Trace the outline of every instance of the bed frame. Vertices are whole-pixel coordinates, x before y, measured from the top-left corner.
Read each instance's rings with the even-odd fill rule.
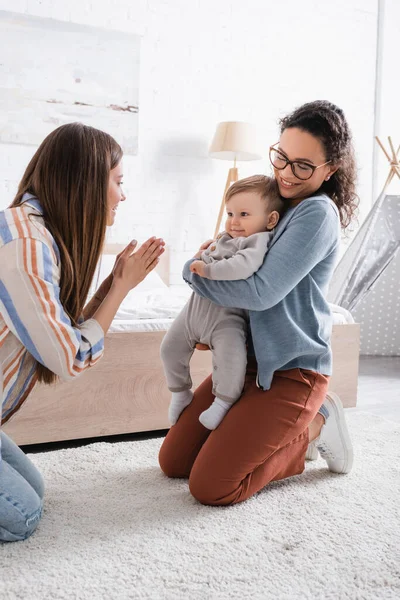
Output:
[[[4,426],[4,430],[18,445],[24,445],[165,429],[169,427],[167,413],[170,397],[166,384],[159,354],[159,350],[165,331],[147,332],[110,333],[106,335],[104,356],[97,367],[88,370],[74,381],[60,382],[53,386],[37,385],[22,407]],[[329,388],[339,394],[345,407],[356,406],[359,350],[359,324],[354,324],[334,325],[332,341],[334,361],[334,371]],[[195,387],[211,373],[211,352],[196,350],[191,360],[191,373]],[[157,268],[160,275],[168,285],[169,276],[169,258],[167,250]],[[106,254],[116,254],[121,251],[121,244],[107,244]]]

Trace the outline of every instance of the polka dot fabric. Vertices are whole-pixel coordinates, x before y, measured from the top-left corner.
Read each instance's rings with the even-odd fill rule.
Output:
[[[350,310],[355,321],[361,324],[360,352],[364,355],[378,355],[393,356],[400,355],[400,196],[386,196],[378,200],[335,272],[331,289],[330,300]]]

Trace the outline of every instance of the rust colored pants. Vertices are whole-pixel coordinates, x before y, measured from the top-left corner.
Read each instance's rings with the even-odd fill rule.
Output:
[[[198,419],[201,412],[207,409],[214,399],[211,376],[198,387],[191,403],[182,413],[177,423],[170,429],[160,449],[159,462],[162,470],[167,476],[177,478],[189,478],[190,493],[201,503],[209,505],[227,505],[244,501],[271,482],[302,473],[305,465],[305,455],[308,444],[308,426],[314,418],[323,402],[328,388],[329,377],[310,371],[295,369],[275,372],[270,391],[262,391],[256,385],[256,364],[254,360],[249,362],[243,394],[238,402],[232,407],[216,430],[210,431],[202,426]]]

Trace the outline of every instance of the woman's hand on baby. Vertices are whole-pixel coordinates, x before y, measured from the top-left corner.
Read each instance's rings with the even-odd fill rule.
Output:
[[[142,244],[138,250],[133,252],[137,245],[136,240],[132,241],[118,256],[112,272],[113,278],[112,286],[117,286],[127,293],[141,282],[146,276],[151,271],[157,266],[160,257],[165,249],[165,242],[160,238],[152,237]]]
[[[213,239],[209,239],[200,246],[199,250],[194,257],[196,259],[200,259],[202,252],[208,248],[214,241]]]
[[[190,271],[202,277],[206,277],[205,272],[205,265],[204,261],[196,260],[190,264]]]

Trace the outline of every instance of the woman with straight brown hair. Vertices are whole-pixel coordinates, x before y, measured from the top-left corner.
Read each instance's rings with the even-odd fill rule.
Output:
[[[47,136],[30,161],[11,206],[0,213],[0,385],[3,424],[20,408],[37,381],[52,384],[57,378],[72,379],[96,363],[103,355],[104,337],[122,300],[156,265],[164,249],[164,241],[151,237],[135,252],[136,241],[131,242],[117,258],[113,271],[103,282],[93,298],[85,304],[104,243],[106,227],[113,224],[119,202],[126,200],[122,188],[122,149],[110,135],[79,123],[72,123],[60,127]],[[0,430],[0,541],[16,541],[26,539],[36,528],[42,513],[44,486],[42,477],[28,457]]]

